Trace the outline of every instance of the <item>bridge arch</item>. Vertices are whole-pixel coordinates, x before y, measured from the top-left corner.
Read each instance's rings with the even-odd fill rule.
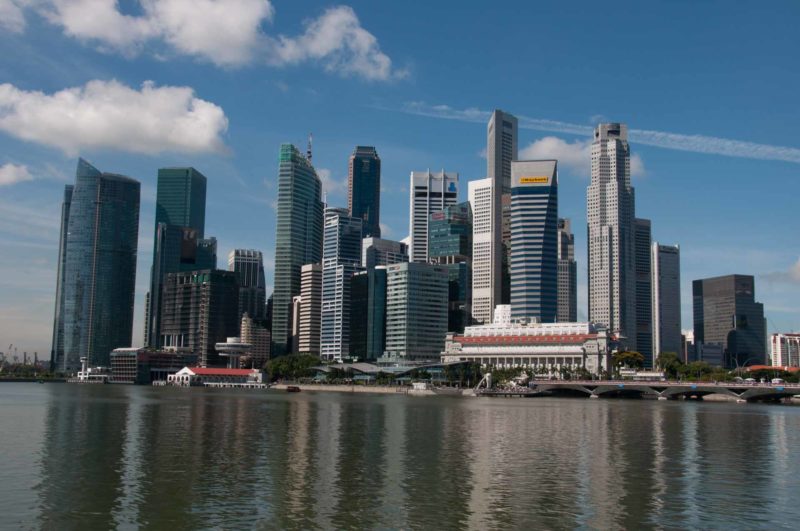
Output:
[[[684,386],[669,387],[662,391],[661,396],[672,399],[695,397],[700,398],[712,394],[720,394],[739,399],[740,395],[726,387],[716,386],[692,385],[688,386]]]
[[[594,395],[600,397],[646,397],[644,396],[656,397],[660,394],[648,385],[641,385],[625,383],[616,383],[618,384],[598,385],[594,390]]]

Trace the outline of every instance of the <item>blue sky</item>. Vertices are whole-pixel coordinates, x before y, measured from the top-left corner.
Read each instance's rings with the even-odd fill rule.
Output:
[[[127,174],[143,182],[134,342],[141,341],[143,306],[151,259],[156,173],[161,166],[194,165],[209,178],[206,234],[218,237],[220,268],[232,248],[245,247],[264,250],[270,285],[274,248],[277,153],[281,141],[305,145],[308,132],[314,133],[314,163],[324,176],[330,205],[346,205],[347,157],[356,144],[376,145],[382,160],[382,219],[387,237],[401,239],[408,234],[408,172],[429,168],[460,172],[463,200],[470,180],[485,177],[485,116],[497,107],[520,116],[520,150],[524,156],[560,159],[560,214],[573,220],[579,264],[579,315],[585,318],[585,206],[588,169],[585,133],[599,120],[623,121],[632,129],[637,215],[652,219],[655,240],[682,245],[683,328],[691,328],[691,279],[732,273],[755,274],[757,299],[765,303],[770,330],[800,330],[800,240],[796,212],[800,170],[799,107],[800,5],[795,2],[654,2],[543,2],[490,6],[475,2],[406,3],[228,0],[221,9],[214,0],[152,0],[97,3],[90,9],[80,0],[0,0],[0,251],[0,351],[12,343],[29,352],[49,353],[55,288],[59,214],[63,185],[72,181],[79,154],[105,171]]]

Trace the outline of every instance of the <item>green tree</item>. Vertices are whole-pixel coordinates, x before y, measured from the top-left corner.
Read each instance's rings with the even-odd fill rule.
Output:
[[[622,367],[629,368],[640,368],[644,366],[644,357],[641,353],[633,351],[624,351],[620,352],[613,353],[613,364],[618,369]]]
[[[658,368],[662,370],[668,379],[675,379],[679,375],[681,367],[685,364],[680,359],[677,353],[673,352],[661,352],[656,359],[656,364]]]
[[[315,375],[312,367],[320,365],[321,361],[318,357],[307,354],[291,354],[270,359],[265,365],[265,370],[270,381],[274,381],[280,379],[288,379],[292,380],[305,377],[311,377]]]

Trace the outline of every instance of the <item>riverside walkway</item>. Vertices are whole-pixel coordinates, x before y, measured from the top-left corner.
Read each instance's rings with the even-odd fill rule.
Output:
[[[590,398],[611,397],[652,398],[661,400],[674,399],[701,399],[705,396],[714,394],[726,396],[738,402],[777,401],[800,394],[800,384],[791,384],[715,382],[628,381],[610,380],[562,381],[551,381],[532,381],[528,387],[515,387],[504,389],[475,389],[476,396],[518,397],[563,396],[585,396]]]

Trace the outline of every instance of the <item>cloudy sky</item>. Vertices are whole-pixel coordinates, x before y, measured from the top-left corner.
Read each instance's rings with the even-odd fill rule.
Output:
[[[64,185],[72,181],[78,155],[105,171],[126,174],[143,182],[134,341],[141,342],[144,299],[151,261],[156,173],[161,166],[194,165],[209,178],[206,234],[219,239],[219,266],[226,267],[228,251],[240,247],[264,250],[269,285],[274,255],[277,152],[282,141],[304,146],[309,132],[314,134],[314,161],[324,181],[330,205],[346,205],[347,157],[356,144],[376,145],[382,160],[382,221],[386,237],[401,239],[408,234],[408,178],[410,170],[444,169],[461,173],[461,198],[466,199],[467,181],[485,177],[485,122],[494,107],[519,116],[521,157],[560,159],[560,214],[573,220],[579,264],[579,316],[585,319],[585,204],[589,170],[588,141],[594,123],[605,119],[629,124],[638,216],[652,219],[655,240],[682,245],[683,328],[691,328],[691,279],[733,273],[756,275],[757,298],[765,304],[770,330],[800,330],[800,237],[796,212],[800,180],[799,94],[800,6],[796,1],[741,2],[732,10],[728,2],[539,2],[513,7],[470,2],[355,2],[345,5],[315,1],[211,0],[0,0],[0,352],[12,343],[29,352],[49,353],[55,288],[60,202]]]

